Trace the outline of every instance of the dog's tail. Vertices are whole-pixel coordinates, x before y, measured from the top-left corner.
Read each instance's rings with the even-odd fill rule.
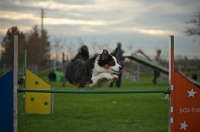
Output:
[[[84,46],[81,46],[79,50],[78,51],[78,52],[75,57],[75,59],[79,59],[84,60],[84,61],[89,59],[89,51],[87,46],[86,45],[82,45]]]

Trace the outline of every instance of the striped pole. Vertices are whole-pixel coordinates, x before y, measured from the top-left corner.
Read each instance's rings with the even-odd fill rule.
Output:
[[[23,82],[23,86],[25,89],[26,83],[25,79],[27,78],[25,78],[26,76],[27,61],[27,49],[25,49],[24,52],[24,69]],[[22,104],[22,114],[26,113],[25,112],[25,94],[23,91]]]
[[[169,124],[170,124],[169,128],[169,132],[174,132],[174,107],[173,108],[174,104],[174,36],[169,36],[169,84],[170,98],[169,102],[170,106],[169,109],[170,107],[170,117]]]
[[[14,130],[12,131],[17,132],[18,130],[18,96],[17,94],[18,90],[17,92],[18,86],[18,35],[14,35],[14,61],[13,76],[13,86],[14,84],[13,89],[13,128]]]

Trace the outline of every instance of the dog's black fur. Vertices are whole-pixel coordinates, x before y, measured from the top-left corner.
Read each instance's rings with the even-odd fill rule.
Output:
[[[67,64],[66,69],[65,76],[68,81],[72,84],[80,88],[84,88],[87,87],[92,88],[97,87],[101,87],[104,83],[109,81],[112,80],[118,79],[118,76],[115,74],[119,74],[121,72],[122,68],[120,65],[118,66],[116,59],[113,59],[117,52],[117,48],[116,51],[111,55],[109,55],[107,50],[103,50],[103,53],[94,55],[93,57],[89,59],[89,52],[87,46],[83,45],[78,51],[78,52],[73,60]],[[112,66],[114,66],[116,65],[120,68],[118,69],[116,67],[112,69]],[[117,70],[113,70],[113,69],[117,69]],[[111,63],[112,61],[112,65]]]

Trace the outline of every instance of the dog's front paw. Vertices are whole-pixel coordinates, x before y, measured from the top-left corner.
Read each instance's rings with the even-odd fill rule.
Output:
[[[113,80],[117,81],[119,77],[115,74],[112,74]]]
[[[105,73],[104,73],[102,78],[106,78],[108,80],[113,80],[113,76],[111,74]]]

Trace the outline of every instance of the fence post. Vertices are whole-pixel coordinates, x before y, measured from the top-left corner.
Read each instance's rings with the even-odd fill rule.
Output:
[[[66,54],[62,53],[62,69],[63,73],[62,82],[62,87],[65,87],[65,55]]]

